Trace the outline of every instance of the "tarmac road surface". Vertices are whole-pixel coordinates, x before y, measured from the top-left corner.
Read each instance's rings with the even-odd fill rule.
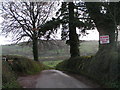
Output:
[[[57,70],[45,70],[40,73],[36,75],[33,75],[21,77],[18,78],[19,83],[24,87],[22,88],[94,88],[92,84],[92,86],[87,84],[82,81],[78,80],[75,78],[69,75]]]

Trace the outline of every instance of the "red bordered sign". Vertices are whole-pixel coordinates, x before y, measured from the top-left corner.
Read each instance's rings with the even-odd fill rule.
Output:
[[[101,36],[100,37],[100,44],[105,44],[110,43],[109,39],[109,35],[103,35]]]

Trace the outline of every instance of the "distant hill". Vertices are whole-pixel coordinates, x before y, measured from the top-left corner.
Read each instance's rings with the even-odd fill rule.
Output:
[[[53,57],[57,57],[59,59],[64,59],[60,57],[70,57],[69,52],[69,46],[65,44],[67,43],[65,41],[57,40],[48,40],[50,41],[44,40],[39,40],[38,45],[39,54],[39,58],[40,60],[45,59],[51,59],[49,58],[53,59]],[[2,47],[2,53],[6,55],[7,54],[12,54],[26,56],[32,58],[33,58],[32,51],[32,42],[31,42],[27,44],[26,42],[23,42],[18,44],[4,45]],[[80,47],[81,55],[92,55],[96,53],[98,49],[98,42],[96,41],[83,41],[82,43],[81,41]]]
[[[58,41],[52,40],[47,41],[45,40],[39,40],[38,44],[39,56],[40,57],[46,57],[50,56],[48,57],[57,56],[69,56],[69,46],[65,44],[65,41],[57,40]],[[32,58],[33,58],[32,51],[32,42],[28,43],[28,44],[25,42],[24,42],[17,44],[3,45],[2,46],[2,54],[13,54],[25,56]]]

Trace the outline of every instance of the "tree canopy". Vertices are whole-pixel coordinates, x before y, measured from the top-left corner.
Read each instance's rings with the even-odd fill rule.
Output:
[[[20,40],[24,37],[30,37],[30,39],[33,39],[34,34],[37,38],[38,36],[39,35],[43,33],[41,32],[46,32],[41,30],[41,26],[48,20],[49,16],[50,15],[52,10],[51,10],[53,6],[53,4],[51,1],[50,3],[46,2],[9,2],[5,3],[5,1],[2,5],[3,11],[2,9],[3,13],[2,16],[4,19],[3,24],[2,22],[3,28],[3,32],[7,34],[5,35],[8,35],[8,33],[13,32],[10,34],[13,34],[15,40]]]
[[[23,38],[26,37],[24,38],[28,37],[30,41],[33,41],[33,48],[34,60],[38,61],[38,54],[37,45],[37,41],[41,36],[45,35],[47,31],[45,30],[41,30],[42,25],[46,23],[47,20],[49,20],[49,16],[52,12],[52,11],[54,4],[53,2],[21,2],[17,1],[19,2],[3,2],[2,5],[2,16],[4,19],[3,24],[2,22],[3,30],[2,28],[3,33],[6,33],[6,35],[11,35],[12,33],[12,37],[13,35],[15,41],[19,41]]]
[[[71,56],[79,56],[79,37],[82,33],[86,34],[86,30],[92,29],[94,28],[94,24],[92,20],[90,19],[86,8],[83,2],[76,3],[74,2],[75,3],[71,2],[62,2],[60,9],[56,12],[56,18],[54,18],[50,21],[47,22],[44,26],[45,29],[52,29],[50,30],[58,28],[61,26],[62,28],[61,33],[62,31],[62,40],[67,40],[67,42],[66,43],[70,45],[70,52]],[[77,27],[80,33],[77,33],[77,31],[76,33]]]

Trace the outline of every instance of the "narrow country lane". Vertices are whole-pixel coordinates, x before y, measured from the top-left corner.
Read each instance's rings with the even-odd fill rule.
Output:
[[[68,75],[60,71],[56,70],[45,70],[40,73],[41,74],[27,76],[23,77],[19,77],[18,79],[19,83],[24,87],[22,88],[93,88],[95,87],[86,84],[79,80],[75,79],[75,78]]]

